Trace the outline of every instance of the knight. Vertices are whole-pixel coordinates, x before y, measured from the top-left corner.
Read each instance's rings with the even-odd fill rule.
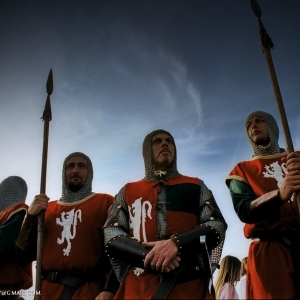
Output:
[[[235,166],[226,179],[226,183],[231,195],[234,208],[241,221],[245,223],[244,228],[245,237],[254,241],[250,245],[248,256],[246,285],[247,299],[300,299],[300,261],[299,257],[300,247],[300,225],[299,210],[293,192],[300,192],[300,152],[294,152],[287,155],[284,149],[279,147],[278,141],[279,137],[279,128],[273,116],[263,111],[254,111],[247,117],[245,126],[247,136],[252,146],[254,154],[251,159],[240,162]]]
[[[62,195],[60,199],[55,201],[49,201],[48,195],[42,194],[36,195],[29,209],[30,211],[25,220],[18,238],[17,244],[25,259],[36,260],[36,231],[37,217],[41,210],[36,208],[38,203],[45,203],[46,207],[44,229],[44,239],[42,257],[42,284],[41,299],[93,299],[105,289],[106,277],[110,270],[109,262],[104,254],[103,247],[102,228],[106,220],[107,212],[113,201],[113,196],[106,194],[92,192],[93,169],[91,160],[88,156],[80,152],[74,152],[66,157],[63,164],[62,177]],[[106,290],[108,300],[114,296],[111,290]]]
[[[5,293],[9,295],[13,292],[19,292],[21,289],[26,290],[32,286],[32,268],[31,263],[26,263],[24,264],[19,262],[14,250],[14,243],[17,238],[23,221],[27,213],[28,206],[25,202],[27,194],[27,185],[24,179],[18,176],[9,176],[0,183],[0,292],[0,299],[5,298],[1,296]],[[7,295],[5,299],[11,299]]]
[[[227,225],[217,204],[211,192],[201,179],[180,175],[177,169],[177,154],[175,142],[171,133],[160,129],[149,133],[145,138],[143,144],[143,153],[145,169],[145,175],[144,179],[126,184],[117,195],[104,227],[105,243],[105,250],[109,257],[121,285],[115,297],[117,299],[214,299],[214,291],[211,285],[211,262],[218,263],[220,258]],[[201,247],[200,236],[206,238],[206,248]]]

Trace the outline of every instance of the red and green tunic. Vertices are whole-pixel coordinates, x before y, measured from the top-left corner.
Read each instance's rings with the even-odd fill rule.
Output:
[[[246,238],[252,239],[261,238],[261,241],[253,241],[249,249],[247,271],[247,298],[252,299],[269,299],[273,298],[284,299],[291,299],[295,297],[295,284],[293,279],[294,273],[294,266],[290,252],[286,246],[279,241],[280,237],[295,237],[299,235],[300,221],[296,198],[291,201],[276,203],[274,207],[270,208],[269,212],[265,212],[265,218],[259,221],[250,221],[244,227],[244,233]],[[287,171],[281,160],[287,153],[282,153],[274,155],[253,157],[251,160],[241,162],[232,170],[226,180],[226,183],[230,188],[236,210],[241,219],[247,214],[252,214],[249,210],[251,201],[267,193],[280,188],[284,177]],[[240,196],[233,186],[235,180],[244,183],[245,188],[241,188]],[[273,241],[266,241],[266,237],[273,237]],[[240,205],[244,201],[246,205]],[[253,192],[249,191],[250,186]]]
[[[0,215],[0,237],[1,235],[0,244],[1,253],[0,260],[0,290],[4,291],[18,291],[22,289],[29,289],[32,285],[32,267],[31,263],[24,265],[18,263],[15,256],[14,251],[14,243],[18,235],[25,215],[26,215],[28,206],[24,203],[17,203],[3,211]]]
[[[137,182],[129,183],[125,186],[125,198],[129,213],[130,235],[142,242],[159,241],[159,222],[157,216],[157,210],[159,210],[158,194],[162,185],[165,190],[166,225],[165,236],[169,236],[175,233],[181,233],[193,228],[199,224],[199,211],[201,186],[202,182],[197,178],[180,175],[176,177],[165,179],[163,184],[162,182],[141,180]],[[156,289],[160,282],[161,274],[152,270],[137,268],[131,268],[116,294],[115,299],[152,299]],[[213,299],[212,295],[207,292],[207,282],[199,277],[176,284],[172,289],[168,295],[168,299]],[[194,269],[198,267],[195,264]]]
[[[114,199],[112,196],[105,194],[93,194],[81,200],[71,203],[56,201],[50,201],[45,216],[45,225],[43,251],[43,259],[42,266],[43,270],[47,271],[56,270],[54,271],[89,272],[99,269],[103,274],[109,270],[103,270],[103,237],[102,228],[105,222],[107,215],[107,211]],[[103,282],[87,282],[76,289],[72,299],[93,299],[103,290]],[[64,286],[58,283],[52,283],[46,280],[42,280],[42,299],[59,299],[63,291]]]

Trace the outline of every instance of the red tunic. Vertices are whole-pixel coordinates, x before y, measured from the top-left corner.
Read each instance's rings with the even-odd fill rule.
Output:
[[[50,201],[45,216],[45,225],[43,251],[43,259],[42,266],[44,270],[88,272],[100,266],[103,260],[103,239],[102,228],[105,222],[107,215],[107,211],[114,199],[112,196],[104,194],[94,194],[72,204],[58,201]],[[102,283],[92,282],[87,282],[76,289],[72,299],[94,299],[103,289]],[[64,286],[58,283],[52,283],[46,280],[42,280],[42,299],[59,299],[63,291]]]
[[[284,245],[279,242],[253,241],[249,249],[247,271],[247,298],[252,299],[291,299],[295,297],[295,285],[292,277],[294,268],[289,250]],[[287,171],[284,164],[282,164],[281,159],[286,153],[276,155],[256,157],[250,160],[239,163],[231,172],[227,179],[234,179],[243,181],[250,185],[257,197],[259,197],[268,192],[275,190],[279,188]],[[265,234],[275,236],[285,233],[299,235],[300,221],[296,199],[284,203],[279,209],[278,215],[267,218],[261,222],[253,224],[245,224],[244,231],[246,238],[254,239]]]
[[[198,223],[200,188],[201,183],[199,179],[180,175],[174,178],[166,179],[167,221],[166,236],[176,233],[181,233],[194,228]],[[125,190],[125,197],[128,207],[130,215],[130,234],[142,242],[147,241],[158,241],[157,215],[156,211],[157,197],[160,184],[155,181],[148,181],[143,180],[136,182],[127,184]],[[114,299],[151,299],[160,281],[160,273],[150,270],[146,270],[139,268],[131,268],[128,274],[119,289]],[[174,285],[168,296],[168,299],[214,299],[212,295],[207,292],[207,284],[202,279],[198,279]]]
[[[32,267],[31,263],[26,265],[21,265],[16,262],[15,256],[12,253],[5,255],[5,262],[1,253],[0,262],[0,290],[18,291],[22,289],[29,289],[32,285]],[[12,216],[17,214],[21,211],[27,211],[28,206],[24,203],[18,203],[3,211],[0,215],[0,226],[9,220]],[[23,215],[20,221],[20,227],[22,223]]]

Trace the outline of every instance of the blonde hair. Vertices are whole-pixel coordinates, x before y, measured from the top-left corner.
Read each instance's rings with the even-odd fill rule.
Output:
[[[240,275],[242,276],[246,274],[247,268],[247,257],[244,257],[241,262],[241,268]]]
[[[235,282],[239,280],[240,277],[241,261],[237,258],[233,256],[227,255],[221,260],[220,267],[217,278],[215,288],[216,293],[216,297],[218,300],[220,291],[224,284],[228,282],[230,285],[234,286]]]

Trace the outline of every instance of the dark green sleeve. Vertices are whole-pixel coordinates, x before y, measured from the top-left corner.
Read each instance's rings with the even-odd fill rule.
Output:
[[[1,254],[9,250],[13,247],[15,241],[18,236],[21,227],[25,214],[25,210],[22,210],[17,213],[13,215],[13,216],[0,226],[0,254]]]
[[[254,223],[251,217],[250,208],[251,201],[255,199],[256,197],[252,189],[249,185],[244,182],[236,180],[232,180],[231,179],[229,188],[234,208],[236,213],[241,221],[245,223]]]
[[[265,201],[259,208],[254,211],[249,209],[252,201],[257,199],[257,198],[252,189],[247,183],[241,181],[235,180],[231,180],[229,188],[232,199],[233,205],[237,215],[242,222],[250,224],[259,222],[267,219],[270,217],[274,218],[279,212],[279,208],[284,202],[279,199],[275,199],[271,201]]]

